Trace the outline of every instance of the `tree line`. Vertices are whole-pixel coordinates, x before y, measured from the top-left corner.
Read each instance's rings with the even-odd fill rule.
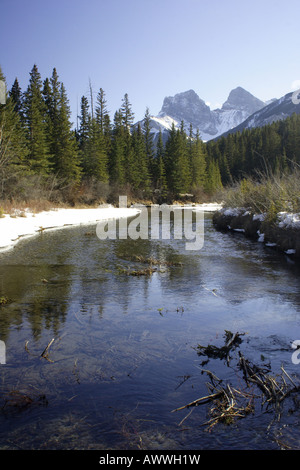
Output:
[[[105,197],[114,192],[126,191],[141,199],[154,199],[161,202],[179,197],[183,194],[212,193],[222,185],[218,163],[207,155],[206,148],[198,131],[194,132],[191,126],[186,133],[183,123],[180,129],[172,128],[169,133],[168,139],[164,142],[160,132],[155,143],[151,127],[149,108],[146,109],[144,118],[140,123],[134,124],[134,115],[128,94],[125,94],[120,107],[115,113],[112,120],[108,111],[105,93],[101,87],[95,100],[93,91],[90,84],[90,97],[81,96],[78,124],[74,130],[66,89],[54,67],[51,77],[43,80],[35,64],[31,71],[27,89],[22,93],[17,77],[8,93],[6,105],[0,105],[0,198],[24,198],[42,188],[50,198],[59,197],[70,202]],[[0,80],[6,79],[0,69]]]
[[[207,154],[216,160],[220,169],[222,184],[226,186],[247,177],[256,178],[259,180],[259,175],[266,177],[269,175],[280,174],[292,172],[295,167],[299,167],[300,163],[300,115],[295,113],[283,120],[279,120],[265,126],[236,132],[212,141],[207,142],[206,147]]]
[[[105,92],[100,87],[95,100],[91,84],[89,97],[82,95],[77,126],[73,127],[66,89],[54,67],[51,77],[43,80],[35,64],[30,73],[27,89],[22,93],[17,77],[7,95],[6,105],[0,104],[0,199],[22,200],[43,197],[55,202],[60,201],[74,204],[78,202],[92,203],[101,200],[113,201],[121,194],[131,195],[135,198],[161,203],[184,197],[199,200],[213,195],[223,187],[248,175],[252,175],[258,170],[284,171],[292,167],[292,163],[300,163],[300,116],[296,115],[261,128],[249,129],[204,143],[198,130],[194,130],[191,125],[187,133],[183,121],[179,129],[173,125],[166,140],[160,131],[155,140],[151,128],[151,119],[148,107],[141,122],[134,124],[134,115],[128,94],[124,95],[120,107],[111,118],[107,108]],[[0,68],[0,80],[6,80]]]

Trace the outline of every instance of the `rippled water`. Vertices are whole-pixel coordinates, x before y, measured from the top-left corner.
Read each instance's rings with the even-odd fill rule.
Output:
[[[291,342],[300,338],[300,316],[299,267],[292,260],[245,238],[240,234],[225,234],[214,231],[209,213],[205,215],[205,245],[200,251],[186,251],[184,240],[99,240],[95,234],[95,226],[81,226],[43,233],[35,238],[21,241],[13,250],[0,255],[0,295],[9,297],[13,302],[0,307],[0,338],[6,344],[6,364],[0,364],[0,449],[259,449],[300,448],[298,396],[290,399],[280,420],[275,420],[272,410],[257,409],[255,413],[228,425],[220,423],[209,432],[204,424],[208,418],[208,405],[197,406],[187,418],[187,410],[171,411],[207,394],[207,376],[201,368],[209,369],[225,381],[241,385],[242,379],[234,364],[229,368],[221,359],[207,359],[204,365],[196,350],[197,345],[224,344],[224,331],[246,333],[240,347],[246,357],[258,363],[268,362],[276,374],[282,364],[300,384],[300,365],[293,364]],[[125,274],[124,269],[144,269],[146,265],[133,259],[137,255],[162,261],[151,276],[132,276]],[[45,357],[40,356],[53,338]]]

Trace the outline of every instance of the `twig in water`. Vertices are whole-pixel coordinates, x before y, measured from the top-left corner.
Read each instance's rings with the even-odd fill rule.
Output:
[[[52,338],[52,339],[48,344],[44,350],[41,355],[41,357],[43,357],[49,361],[50,362],[54,362],[52,361],[48,358],[48,351],[50,347],[54,341],[54,338]]]

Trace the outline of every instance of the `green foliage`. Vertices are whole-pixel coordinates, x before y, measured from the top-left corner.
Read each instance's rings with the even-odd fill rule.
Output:
[[[46,109],[46,105],[42,95],[42,85],[41,76],[36,65],[34,65],[30,74],[30,78],[29,85],[25,93],[24,104],[25,127],[28,143],[28,147],[29,151],[28,160],[31,170],[35,173],[47,176],[50,172],[50,153],[49,142],[47,138]]]
[[[155,145],[151,125],[151,116],[147,107],[142,124],[133,125],[134,115],[129,98],[126,93],[111,123],[104,91],[101,87],[98,93],[94,113],[91,84],[91,107],[86,96],[81,96],[79,126],[74,130],[70,121],[70,110],[66,90],[54,67],[51,77],[43,81],[35,64],[31,70],[28,89],[23,94],[16,77],[5,105],[0,105],[0,197],[26,197],[31,193],[41,194],[43,187],[46,194],[57,199],[59,193],[71,195],[69,200],[94,201],[104,198],[115,200],[117,191],[124,191],[133,197],[162,202],[184,197],[199,201],[216,195],[223,188],[235,182],[235,187],[226,192],[227,203],[251,208],[256,211],[266,212],[272,220],[278,211],[288,209],[299,210],[299,181],[292,177],[295,166],[300,165],[300,116],[295,114],[289,118],[258,129],[248,129],[205,143],[201,139],[199,132],[190,126],[188,135],[182,121],[180,130],[173,125],[164,143],[160,132]],[[285,184],[283,176],[289,174],[289,183]],[[0,79],[5,78],[0,68]]]

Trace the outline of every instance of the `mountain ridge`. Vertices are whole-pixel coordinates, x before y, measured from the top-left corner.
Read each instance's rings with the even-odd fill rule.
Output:
[[[166,140],[169,131],[174,123],[175,128],[180,128],[183,121],[186,132],[188,132],[191,124],[195,133],[198,128],[202,140],[206,141],[214,139],[233,128],[239,125],[255,112],[264,108],[267,104],[253,95],[242,87],[239,86],[230,91],[227,99],[223,104],[221,108],[211,110],[204,100],[200,98],[196,92],[192,89],[170,96],[164,98],[162,107],[157,116],[151,116],[150,125],[156,141],[159,131],[162,131],[163,140]]]

